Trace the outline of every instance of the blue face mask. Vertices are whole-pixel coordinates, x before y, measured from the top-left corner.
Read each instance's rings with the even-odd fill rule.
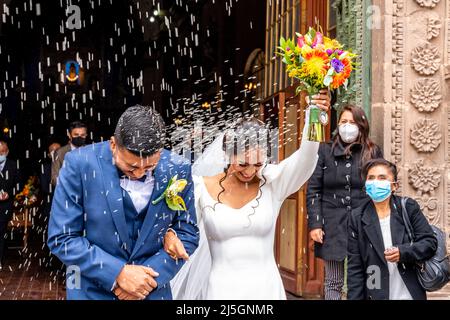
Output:
[[[4,163],[6,160],[6,155],[0,155],[0,163]]]
[[[369,180],[371,181],[366,181],[365,184],[366,192],[369,196],[374,202],[381,202],[385,200],[390,196],[392,192],[391,187],[391,182],[387,180]]]

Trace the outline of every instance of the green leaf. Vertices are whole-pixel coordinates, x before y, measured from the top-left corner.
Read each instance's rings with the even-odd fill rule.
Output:
[[[280,40],[280,45],[281,47],[285,47],[285,45],[286,41],[284,37],[281,37]]]
[[[174,211],[179,211],[184,209],[181,206],[177,205],[174,204],[169,201],[168,202],[166,198],[166,203],[169,208]]]
[[[306,34],[305,36],[305,40],[308,45],[312,43],[313,39],[310,34]]]
[[[312,42],[315,37],[316,35],[316,30],[314,28],[310,27],[309,26],[309,30],[308,33],[311,39],[313,40],[311,40]]]
[[[173,183],[173,182],[177,180],[177,175],[176,175],[172,177],[169,182],[167,186],[166,191]]]

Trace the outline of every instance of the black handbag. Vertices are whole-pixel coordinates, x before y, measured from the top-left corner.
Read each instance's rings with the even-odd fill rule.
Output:
[[[435,255],[431,258],[425,261],[417,262],[416,266],[416,270],[419,282],[423,288],[425,290],[429,292],[435,291],[440,289],[450,281],[450,263],[446,248],[446,234],[439,228],[433,225],[430,225],[438,241],[438,246]],[[403,197],[401,200],[402,211],[402,215],[408,236],[411,242],[415,242],[415,235],[406,208],[407,197]]]

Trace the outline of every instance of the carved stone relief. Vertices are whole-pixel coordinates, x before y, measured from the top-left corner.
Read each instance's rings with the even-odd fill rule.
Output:
[[[434,79],[422,79],[415,82],[414,89],[411,89],[411,103],[421,112],[432,112],[439,107],[442,101],[442,98],[440,82]]]
[[[416,0],[417,3],[422,7],[433,8],[438,4],[440,0]]]
[[[429,43],[425,43],[418,46],[413,50],[412,55],[412,59],[411,64],[412,62],[413,67],[419,74],[424,75],[433,75],[438,71],[440,66],[441,60],[439,53],[439,48]]]
[[[440,131],[438,123],[434,120],[430,119],[422,119],[417,122],[414,125],[411,129],[410,140],[411,138],[411,144],[416,148],[418,152],[422,152],[429,153],[434,151],[440,144],[442,140],[442,135]]]
[[[433,195],[435,189],[439,186],[441,179],[441,174],[439,168],[431,166],[426,166],[423,159],[419,159],[413,163],[413,165],[408,171],[408,180],[410,184],[416,191],[418,196],[422,196],[424,194],[429,193]]]

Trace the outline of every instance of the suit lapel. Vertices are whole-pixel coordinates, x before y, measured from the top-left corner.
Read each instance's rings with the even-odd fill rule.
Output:
[[[166,159],[167,159],[167,155],[165,151],[163,151],[160,161],[155,169],[154,176],[154,185],[150,201],[144,221],[140,232],[134,248],[132,253],[132,257],[138,252],[139,248],[143,245],[145,240],[156,226],[155,221],[161,212],[165,199],[162,200],[156,204],[151,203],[160,196],[165,190],[169,181],[169,170]]]
[[[364,229],[371,243],[382,262],[386,264],[384,253],[385,247],[384,249],[384,244],[380,225],[377,213],[373,203],[371,201],[368,205],[362,218],[362,222],[364,223]]]
[[[120,238],[122,241],[124,248],[127,252],[131,253],[131,239],[129,238],[123,204],[123,198],[122,189],[120,186],[120,179],[116,167],[113,163],[112,156],[108,143],[105,143],[99,160],[105,192],[105,194],[110,210],[112,217]]]

